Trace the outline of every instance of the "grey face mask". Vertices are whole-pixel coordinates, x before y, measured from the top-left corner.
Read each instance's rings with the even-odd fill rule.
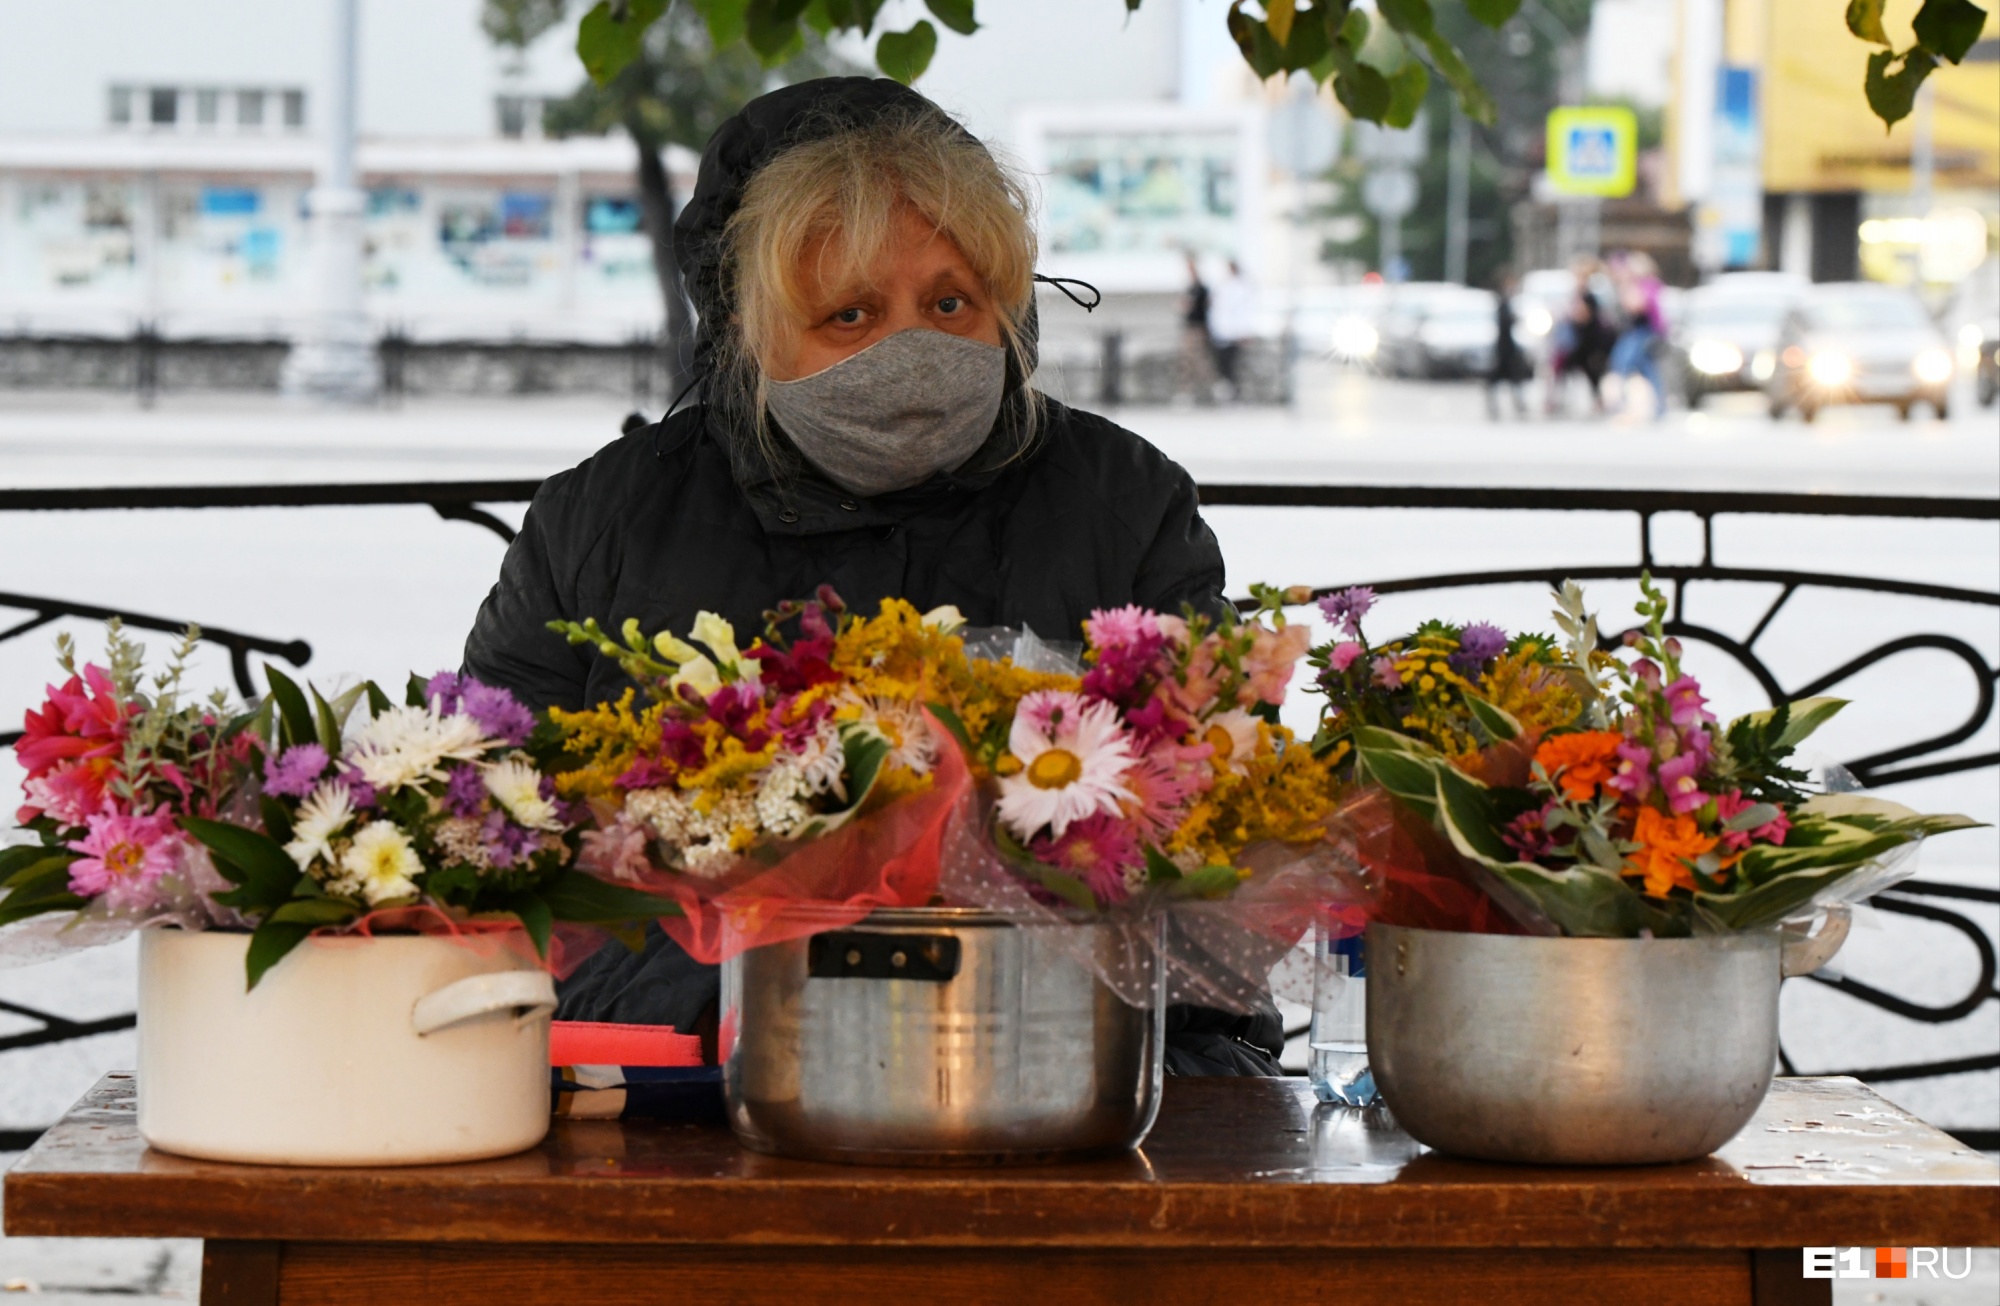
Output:
[[[857,495],[870,496],[914,486],[938,472],[958,468],[987,440],[999,411],[1005,382],[1005,349],[931,329],[917,328],[900,331],[815,374],[789,382],[767,383],[767,408],[801,452],[833,482]]]

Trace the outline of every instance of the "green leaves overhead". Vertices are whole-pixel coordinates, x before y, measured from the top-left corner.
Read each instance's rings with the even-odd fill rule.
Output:
[[[1914,44],[1898,52],[1883,23],[1886,0],[1850,0],[1846,12],[1847,27],[1859,39],[1885,48],[1868,55],[1863,91],[1872,110],[1888,127],[1910,114],[1921,86],[1941,61],[1957,65],[1977,42],[1989,15],[1970,0],[1925,0],[1913,19]]]
[[[1943,60],[1955,64],[1959,63],[1976,43],[1985,24],[1987,12],[1968,0],[1926,0],[1913,21],[1913,31],[1919,43],[1927,50]]]
[[[889,77],[906,85],[914,83],[928,67],[935,54],[937,43],[936,28],[927,20],[921,20],[906,32],[884,32],[877,42],[876,59],[878,67]]]
[[[925,0],[926,6],[933,15],[948,28],[962,35],[972,35],[980,28],[974,14],[974,0]]]
[[[666,11],[668,0],[601,0],[584,15],[579,27],[576,49],[587,73],[601,86],[639,56],[646,30]]]

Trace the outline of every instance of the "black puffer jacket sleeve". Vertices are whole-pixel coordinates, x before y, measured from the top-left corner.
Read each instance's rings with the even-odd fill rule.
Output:
[[[1140,561],[1134,587],[1137,605],[1160,612],[1179,613],[1185,604],[1212,615],[1220,615],[1228,606],[1223,596],[1225,577],[1224,560],[1214,533],[1200,515],[1198,489],[1190,476],[1179,467],[1168,463],[1174,482],[1163,510],[1157,532]]]
[[[579,610],[574,574],[575,560],[559,561],[565,511],[572,497],[569,473],[548,479],[537,492],[518,535],[507,550],[498,579],[481,606],[465,645],[463,671],[485,682],[506,687],[535,708],[558,706],[574,710],[583,708],[590,650],[574,648],[545,625],[556,614],[576,620],[591,614]]]

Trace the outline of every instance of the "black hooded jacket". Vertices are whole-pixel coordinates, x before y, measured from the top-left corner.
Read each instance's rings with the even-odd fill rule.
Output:
[[[541,485],[466,643],[465,670],[541,706],[579,708],[615,697],[627,683],[614,662],[547,631],[550,619],[595,617],[608,630],[633,617],[647,630],[686,631],[702,609],[720,613],[745,634],[761,630],[765,611],[828,584],[853,608],[872,612],[885,597],[903,597],[921,609],[954,603],[973,626],[1025,626],[1050,639],[1074,640],[1091,609],[1131,604],[1167,611],[1220,607],[1224,564],[1188,474],[1139,437],[1102,418],[1049,402],[1025,456],[1003,423],[967,464],[915,487],[870,499],[849,494],[785,448],[774,462],[725,410],[704,402],[637,430]],[[923,99],[893,81],[844,77],[800,84],[758,98],[718,130],[702,157],[698,181],[673,233],[689,290],[703,324],[728,321],[733,300],[719,241],[749,177],[780,149]],[[563,986],[562,1018],[667,1024],[690,1031],[712,1020],[718,980],[654,928],[644,955],[603,949]],[[1269,1062],[1239,1039],[1276,1046],[1275,1016],[1249,1022],[1217,1012],[1176,1009],[1172,1059],[1187,1073],[1271,1073]],[[1009,375],[1009,404],[1022,403],[1022,378]],[[713,357],[712,340],[698,345],[698,367]]]

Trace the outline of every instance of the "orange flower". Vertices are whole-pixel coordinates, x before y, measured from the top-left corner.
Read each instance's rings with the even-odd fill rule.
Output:
[[[1588,731],[1557,736],[1543,741],[1536,750],[1535,759],[1552,779],[1558,780],[1570,801],[1584,802],[1594,797],[1599,787],[1613,775],[1617,748],[1623,738],[1619,733],[1608,731]]]
[[[1695,891],[1698,887],[1687,863],[1712,850],[1718,841],[1715,837],[1702,834],[1693,815],[1686,813],[1668,815],[1652,807],[1641,807],[1638,812],[1633,837],[1640,847],[1627,864],[1627,874],[1643,875],[1645,891],[1650,895],[1663,897],[1676,886]]]

